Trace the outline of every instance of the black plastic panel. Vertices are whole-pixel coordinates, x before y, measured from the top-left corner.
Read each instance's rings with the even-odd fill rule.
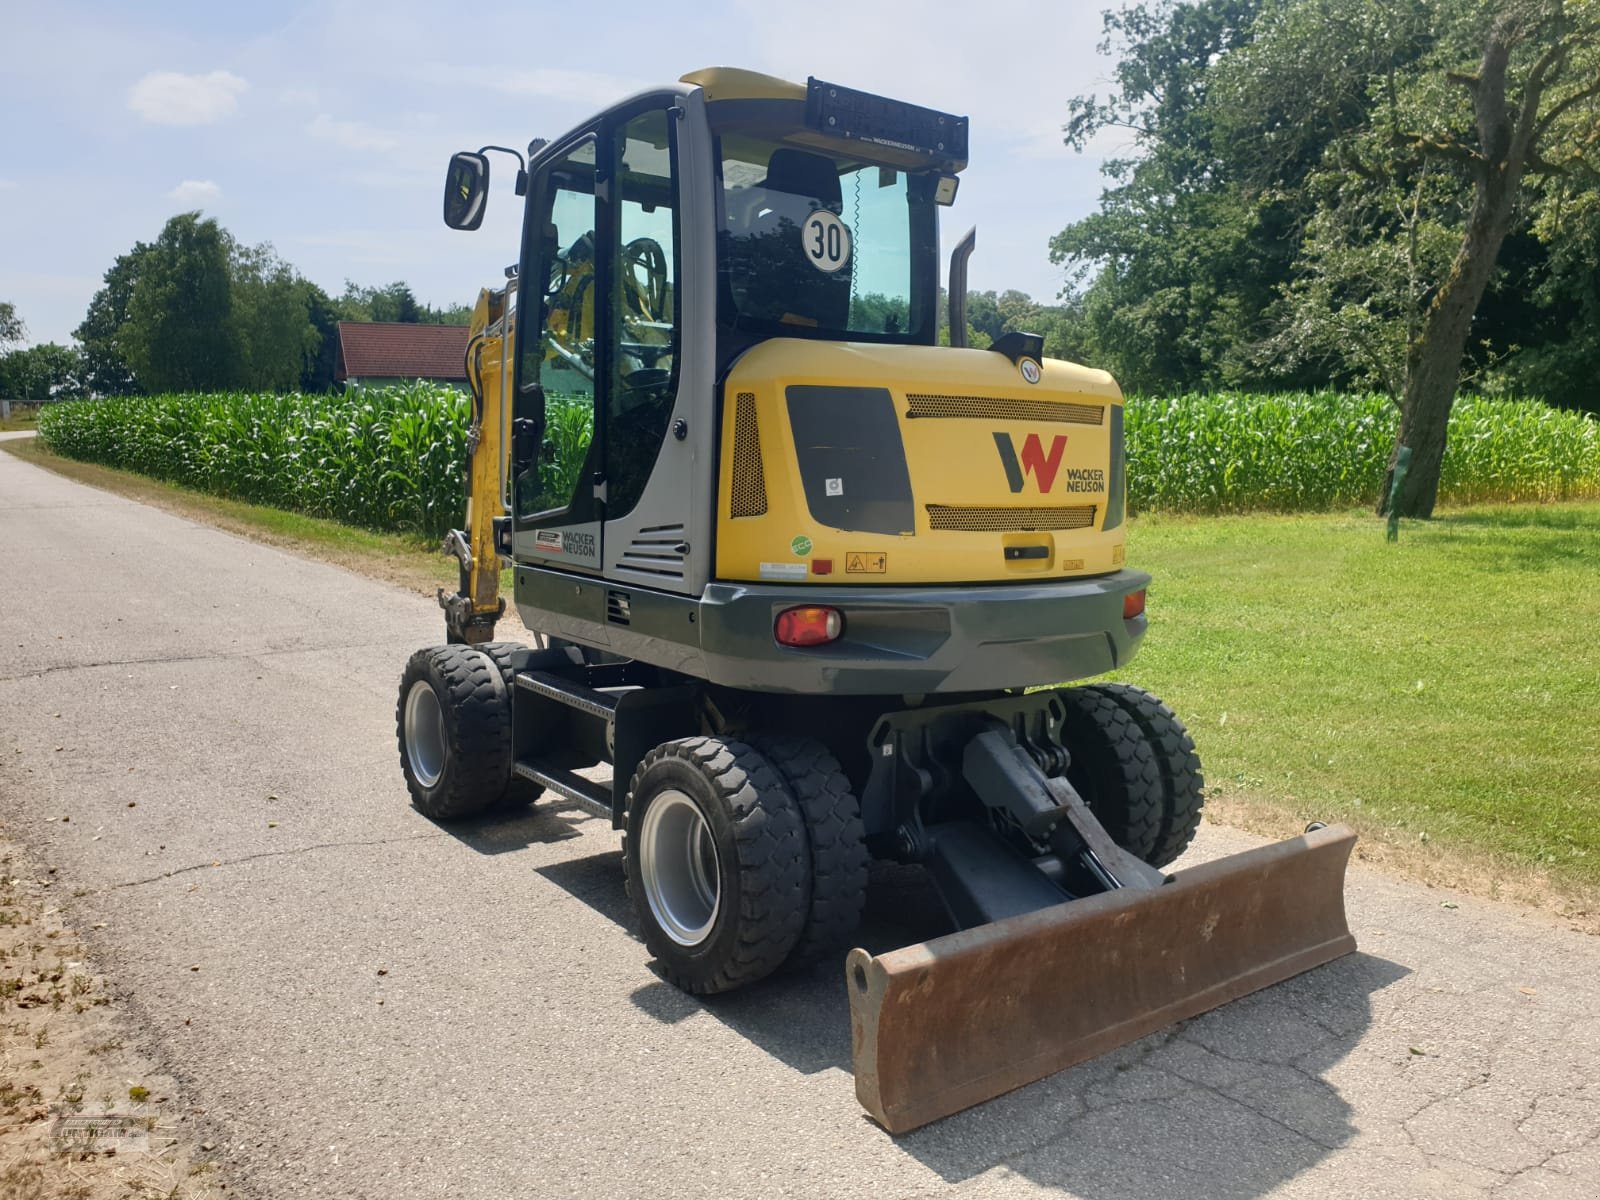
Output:
[[[925,155],[931,165],[957,171],[966,165],[968,150],[968,119],[829,83],[809,77],[805,116],[808,126],[822,133]]]
[[[815,521],[835,529],[893,535],[914,532],[912,492],[902,439],[891,393],[887,389],[792,386],[786,390],[788,413],[808,507]]]

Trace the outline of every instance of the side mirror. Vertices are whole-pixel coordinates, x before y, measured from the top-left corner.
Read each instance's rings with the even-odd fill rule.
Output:
[[[447,173],[443,204],[443,219],[448,227],[459,230],[476,230],[481,225],[486,207],[490,173],[487,157],[481,153],[459,152],[452,157]]]

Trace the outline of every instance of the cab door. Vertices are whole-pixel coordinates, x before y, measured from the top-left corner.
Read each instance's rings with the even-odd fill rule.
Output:
[[[518,561],[535,561],[586,572],[600,570],[604,483],[601,429],[607,380],[605,271],[610,267],[602,253],[606,182],[603,129],[594,128],[572,138],[532,171],[518,284],[520,318],[511,455],[513,554]]]

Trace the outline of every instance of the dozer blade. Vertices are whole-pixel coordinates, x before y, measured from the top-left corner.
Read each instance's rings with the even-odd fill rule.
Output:
[[[857,1096],[867,1111],[891,1133],[907,1132],[1354,951],[1343,903],[1344,874],[1356,835],[1345,826],[1333,826],[1179,872],[1171,882],[1152,890],[1118,889],[1012,917],[875,956],[856,948],[847,961]]]

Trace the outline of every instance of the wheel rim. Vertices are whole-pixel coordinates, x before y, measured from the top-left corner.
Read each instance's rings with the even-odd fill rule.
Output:
[[[675,942],[684,946],[697,946],[708,937],[720,910],[720,871],[714,836],[699,807],[684,792],[669,790],[658,794],[647,807],[640,834],[640,876],[645,895],[658,926]]]
[[[408,692],[404,712],[404,724],[407,760],[413,777],[423,788],[431,788],[437,784],[443,773],[446,756],[446,742],[442,709],[434,688],[425,680],[417,680]]]

